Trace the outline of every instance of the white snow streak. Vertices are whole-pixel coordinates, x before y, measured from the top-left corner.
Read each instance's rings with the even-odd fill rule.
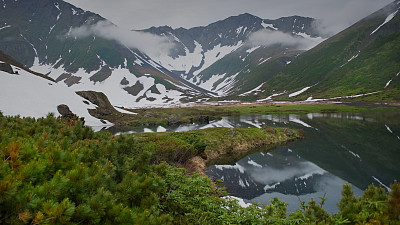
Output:
[[[260,92],[261,90],[260,89],[265,83],[266,82],[263,83],[255,88],[249,91],[239,95],[240,96],[246,96],[254,92]]]
[[[261,25],[265,28],[270,28],[274,30],[278,30],[279,29],[275,28],[273,24],[268,24],[263,21],[262,21]]]
[[[388,81],[384,88],[387,88],[389,86],[393,79],[399,76],[400,72],[398,73],[397,74],[395,77]]]
[[[245,51],[250,54],[254,51],[261,47],[262,46],[258,46],[256,47],[251,48],[247,50]]]
[[[314,86],[308,86],[310,87],[306,87],[296,92],[289,94],[289,98],[292,97],[299,95],[306,91],[310,88]]]
[[[258,65],[260,65],[266,62],[272,58],[273,57],[268,57],[270,58],[264,59],[265,60],[261,59],[259,60],[261,61]],[[264,60],[262,61],[261,60],[262,60]]]
[[[11,27],[11,25],[6,25],[8,26],[1,27],[0,30],[5,29]]]
[[[283,94],[287,92],[283,92],[281,93],[273,94],[264,99],[261,99],[257,100],[257,102],[261,102],[265,101],[272,100],[272,98]]]
[[[395,17],[399,10],[398,10],[394,12],[389,15],[388,16],[383,23],[379,26],[372,32],[371,33],[370,35],[374,34],[376,32],[383,26],[390,21]]]
[[[391,191],[391,189],[383,183],[377,178],[374,176],[371,177],[380,184],[389,191]]]
[[[386,129],[391,133],[393,134],[393,132],[388,125],[385,124]]]

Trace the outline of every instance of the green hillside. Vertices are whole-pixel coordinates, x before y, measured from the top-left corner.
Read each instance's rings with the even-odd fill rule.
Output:
[[[399,10],[399,5],[395,2],[383,9],[360,21],[347,29],[327,40],[311,50],[303,54],[294,61],[275,76],[264,86],[268,93],[275,89],[275,93],[287,90],[289,94],[302,89],[305,87],[313,86],[305,92],[297,96],[288,99],[293,100],[304,100],[311,96],[314,98],[329,98],[362,94],[374,92],[378,92],[377,94],[362,98],[365,100],[378,101],[395,101],[400,100],[400,77],[396,76],[400,71],[400,14],[396,14],[396,16],[373,33],[385,20],[389,14]],[[288,95],[279,98],[287,99]],[[391,80],[390,84],[385,88],[386,84]]]

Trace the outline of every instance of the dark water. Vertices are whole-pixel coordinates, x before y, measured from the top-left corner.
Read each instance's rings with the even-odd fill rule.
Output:
[[[177,132],[214,127],[259,127],[264,126],[297,128],[305,131],[306,137],[287,146],[282,146],[270,151],[259,148],[259,152],[245,157],[232,165],[215,165],[209,167],[207,173],[211,178],[223,180],[223,184],[232,195],[241,198],[246,202],[259,202],[267,204],[272,196],[289,203],[288,211],[295,211],[298,207],[300,201],[314,199],[325,196],[327,200],[324,207],[327,211],[333,213],[337,212],[337,203],[341,197],[342,185],[347,182],[352,185],[354,191],[357,197],[371,184],[380,185],[387,189],[394,180],[400,180],[400,112],[393,112],[393,111],[363,114],[345,113],[317,114],[261,115],[230,117],[225,117],[221,120],[205,125],[188,125],[168,128],[160,127],[144,128],[133,130],[110,130],[114,133],[154,132],[171,131]]]
[[[363,115],[346,113],[338,114],[275,115],[267,115],[247,116],[224,118],[224,123],[239,127],[268,125],[269,126],[285,126],[302,129],[306,132],[306,138],[286,146],[282,146],[268,152],[264,149],[260,149],[260,152],[247,156],[232,165],[218,165],[210,166],[207,173],[211,178],[223,180],[223,184],[232,195],[243,199],[247,202],[259,202],[268,204],[271,197],[278,197],[289,204],[288,211],[295,211],[298,207],[300,201],[314,199],[325,196],[327,200],[324,207],[327,211],[332,213],[337,212],[337,203],[341,197],[342,185],[347,182],[351,184],[357,197],[371,184],[380,185],[389,190],[389,186],[395,180],[400,180],[400,169],[399,165],[400,155],[400,113],[384,112]]]

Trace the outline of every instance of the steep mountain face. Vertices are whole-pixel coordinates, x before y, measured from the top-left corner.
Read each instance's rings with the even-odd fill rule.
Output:
[[[101,36],[95,32],[87,34],[87,29],[100,23],[106,23],[118,30],[118,28],[97,14],[85,11],[61,0],[43,0],[39,1],[19,0],[3,0],[0,4],[0,50],[9,55],[33,70],[40,72],[57,81],[77,91],[84,90],[93,90],[103,92],[108,96],[114,105],[129,107],[136,107],[152,105],[177,103],[184,98],[198,94],[198,93],[172,77],[169,71],[153,62],[147,55],[135,48],[128,47],[122,42]],[[81,28],[86,28],[81,36],[71,31]]]
[[[363,97],[358,100],[383,101],[399,101],[400,95],[400,4],[398,0],[367,17],[300,56],[262,87],[264,97],[274,94],[279,95],[278,99],[293,100],[301,100],[330,99],[334,100],[352,97]]]
[[[269,76],[252,76],[252,71],[271,59],[270,68],[265,68],[272,73],[303,51],[297,51],[299,43],[306,40],[319,43],[322,39],[314,27],[315,19],[296,16],[282,18],[275,20],[267,20],[248,14],[244,14],[227,18],[204,27],[196,27],[191,29],[164,27],[153,27],[143,31],[168,37],[175,44],[175,48],[167,54],[150,56],[159,64],[189,81],[220,96],[230,93],[235,93],[253,88],[261,83],[247,82],[249,80],[260,82],[265,82]],[[284,45],[280,43],[279,38],[286,38],[291,44]]]

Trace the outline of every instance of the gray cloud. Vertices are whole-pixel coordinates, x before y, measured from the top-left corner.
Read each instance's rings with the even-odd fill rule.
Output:
[[[227,1],[217,0],[204,0],[200,1],[194,0],[116,0],[112,1],[106,0],[66,0],[79,7],[96,12],[115,23],[119,26],[128,29],[144,29],[153,26],[169,25],[173,27],[181,27],[190,28],[196,26],[207,25],[218,20],[224,19],[230,16],[236,15],[247,12],[265,19],[273,19],[285,16],[298,15],[312,17],[321,20],[325,31],[331,33],[335,33],[351,25],[366,16],[392,2],[392,0],[282,0],[231,0]]]
[[[315,46],[323,40],[321,39],[304,38],[300,36],[296,36],[278,31],[266,30],[261,30],[251,34],[246,44],[253,46],[268,46],[278,44],[289,47],[293,47],[300,50],[306,50],[310,49]]]
[[[85,38],[91,36],[96,36],[104,38],[109,40],[113,40],[117,41],[126,46],[130,48],[136,48],[145,53],[149,55],[156,56],[161,54],[168,53],[174,46],[173,42],[171,42],[168,38],[150,34],[136,31],[131,31],[122,29],[107,21],[100,21],[95,24],[89,25],[84,25],[80,27],[76,27],[70,30],[72,31],[65,35],[69,38]]]

